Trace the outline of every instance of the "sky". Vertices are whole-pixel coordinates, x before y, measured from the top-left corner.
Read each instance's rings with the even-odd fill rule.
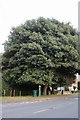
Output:
[[[0,53],[4,51],[4,46],[2,45],[7,39],[8,41],[8,36],[12,27],[15,27],[23,23],[27,20],[36,19],[41,16],[42,17],[49,18],[53,18],[59,20],[61,22],[70,22],[71,24],[74,28],[78,29],[78,1],[80,0],[0,0]]]

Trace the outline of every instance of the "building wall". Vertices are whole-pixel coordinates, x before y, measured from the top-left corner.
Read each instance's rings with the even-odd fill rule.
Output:
[[[73,82],[72,87],[75,87],[80,89],[80,75],[77,74],[77,76],[74,83]]]

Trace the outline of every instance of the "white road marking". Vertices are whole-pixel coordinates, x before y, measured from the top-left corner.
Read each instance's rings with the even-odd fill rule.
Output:
[[[34,112],[34,114],[47,111],[53,109],[57,108],[55,106],[53,107],[41,110]]]
[[[43,101],[33,101],[31,102],[25,102],[13,103],[5,103],[7,104],[3,103],[2,102],[2,107],[12,106],[24,104],[31,104],[41,102]]]
[[[27,104],[30,102],[25,102]]]
[[[76,100],[78,100],[78,98],[73,98]]]
[[[24,104],[24,102],[20,103],[18,104]]]
[[[45,109],[38,111],[34,112],[35,114],[38,113],[43,112],[48,110],[50,109]]]

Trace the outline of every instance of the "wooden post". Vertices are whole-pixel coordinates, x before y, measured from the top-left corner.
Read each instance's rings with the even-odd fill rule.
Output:
[[[21,89],[19,95],[20,97],[22,93],[21,94]]]
[[[5,97],[6,93],[4,89],[4,93],[3,93]]]
[[[13,96],[15,96],[15,91],[14,89]]]

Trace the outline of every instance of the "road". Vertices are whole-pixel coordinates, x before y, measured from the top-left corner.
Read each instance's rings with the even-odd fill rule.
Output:
[[[0,102],[0,120],[1,120],[2,116],[2,104]]]
[[[43,101],[34,101],[30,102],[14,103],[7,103],[2,105],[2,117],[5,118],[78,118],[78,96],[76,95],[70,95],[72,96],[59,97],[61,98],[54,99]]]

